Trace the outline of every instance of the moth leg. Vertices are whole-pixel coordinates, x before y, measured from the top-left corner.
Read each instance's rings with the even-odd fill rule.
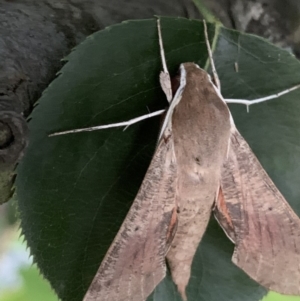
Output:
[[[162,63],[163,71],[161,71],[160,76],[160,83],[161,87],[164,92],[169,103],[171,102],[172,98],[172,90],[171,81],[168,69],[166,64],[166,60],[164,50],[162,36],[161,29],[160,20],[158,17],[157,22],[157,27],[159,40],[160,54]]]
[[[234,99],[225,99],[226,104],[227,103],[230,103],[243,104],[247,106],[247,112],[249,112],[249,106],[255,104],[263,102],[268,100],[275,99],[281,97],[281,96],[291,92],[300,88],[300,84],[299,84],[292,87],[275,94],[274,94],[264,97],[252,100]]]
[[[116,127],[121,127],[125,126],[124,130],[125,130],[131,125],[139,122],[143,120],[148,119],[162,114],[166,111],[164,110],[160,110],[151,113],[134,118],[127,121],[116,123],[104,125],[97,126],[85,128],[76,129],[59,132],[54,133],[49,135],[49,137],[62,135],[74,133],[83,132],[93,131],[98,130]]]
[[[221,86],[220,82],[215,66],[213,58],[213,56],[210,43],[209,41],[206,22],[207,21],[203,20],[204,30],[205,37],[205,41],[207,46],[208,53],[212,71],[215,84],[219,91],[221,92]]]

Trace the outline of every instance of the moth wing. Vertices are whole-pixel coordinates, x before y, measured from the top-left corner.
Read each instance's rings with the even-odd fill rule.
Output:
[[[235,248],[232,261],[256,281],[267,288],[285,294],[300,295],[300,220],[271,180],[240,133],[235,129],[231,136],[230,147],[227,161],[222,171],[221,186],[215,209],[215,216],[226,233],[235,244]]]
[[[161,139],[138,193],[121,227],[103,260],[83,300],[86,301],[142,301],[148,297],[160,281],[164,278],[166,273],[165,256],[176,230],[177,221],[175,201],[176,165],[174,154],[174,146],[172,136],[167,139]]]

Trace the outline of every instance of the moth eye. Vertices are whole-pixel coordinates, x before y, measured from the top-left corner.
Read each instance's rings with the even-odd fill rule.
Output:
[[[139,227],[137,225],[134,231],[138,231],[139,229]]]
[[[272,211],[273,208],[271,207],[267,208],[270,210],[268,211]]]

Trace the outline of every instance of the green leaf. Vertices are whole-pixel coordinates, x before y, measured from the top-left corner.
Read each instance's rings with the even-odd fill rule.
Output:
[[[61,299],[65,301],[81,301],[104,255],[120,226],[139,188],[154,150],[161,118],[153,118],[131,126],[125,131],[121,128],[74,134],[49,138],[48,134],[58,131],[123,121],[167,107],[167,102],[160,88],[158,78],[161,66],[156,25],[156,20],[132,21],[113,26],[90,36],[69,55],[68,60],[57,79],[46,90],[32,114],[30,143],[24,158],[18,169],[17,188],[23,232],[36,262]],[[209,25],[209,35],[214,41],[214,57],[222,85],[222,93],[225,98],[242,98],[251,99],[275,93],[300,83],[300,73],[299,62],[288,52],[278,49],[260,38]],[[230,105],[237,126],[279,188],[296,211],[300,214],[300,186],[298,182],[300,171],[297,160],[300,156],[299,89],[281,98],[250,107],[250,114],[243,105]],[[267,291],[250,279],[246,274],[231,263],[233,246],[213,218],[195,256],[187,293],[190,301],[221,301],[259,300]],[[200,21],[177,18],[162,18],[162,31],[169,70],[173,76],[182,62],[193,61],[204,67],[207,61],[207,50],[204,42],[203,25]],[[156,289],[149,300],[157,301],[180,300],[169,275]],[[238,73],[234,68],[238,63]]]

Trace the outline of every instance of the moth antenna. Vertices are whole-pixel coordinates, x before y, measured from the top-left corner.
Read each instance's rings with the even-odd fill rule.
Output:
[[[161,110],[151,113],[147,114],[131,119],[127,121],[116,123],[98,126],[70,130],[59,132],[58,132],[48,135],[50,137],[68,134],[82,132],[86,132],[104,129],[118,127],[125,127],[124,131],[131,125],[132,125],[141,121],[147,119],[163,114],[166,110]]]
[[[163,43],[161,29],[160,19],[158,17],[157,22],[158,35],[159,39],[160,53],[162,62],[163,70],[164,73],[169,73],[167,68],[165,55]]]
[[[171,102],[172,98],[172,90],[171,81],[168,69],[167,67],[165,55],[163,43],[161,29],[160,19],[158,17],[157,22],[157,26],[159,41],[160,53],[163,70],[160,74],[160,83],[161,87],[164,92],[169,103]]]
[[[249,108],[251,105],[259,103],[278,98],[282,96],[300,88],[300,84],[299,84],[292,87],[277,93],[264,97],[251,100],[237,99],[224,99],[226,103],[228,103],[243,104],[247,106],[247,112],[249,112]]]
[[[211,47],[208,36],[207,27],[206,21],[203,19],[204,30],[205,38],[206,43],[209,57],[209,59],[211,66],[214,79],[216,85],[219,91],[221,91],[221,86],[220,82],[215,66],[213,58],[213,56],[212,52]]]

